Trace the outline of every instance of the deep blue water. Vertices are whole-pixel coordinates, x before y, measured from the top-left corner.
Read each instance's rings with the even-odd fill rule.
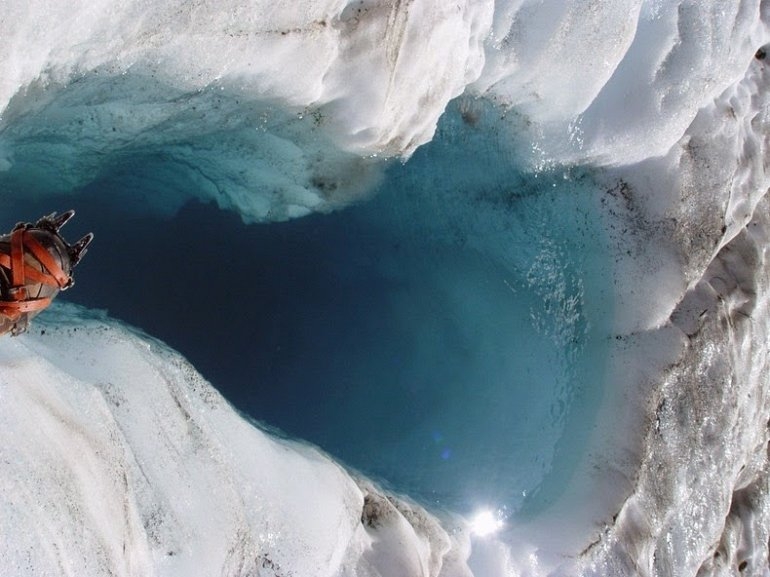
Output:
[[[290,435],[314,442],[342,461],[430,504],[468,511],[480,505],[505,508],[511,514],[535,511],[556,499],[582,456],[602,392],[606,324],[613,311],[605,240],[598,209],[602,193],[588,174],[554,167],[534,173],[520,169],[506,120],[492,108],[467,102],[445,115],[435,139],[405,163],[392,162],[377,193],[371,199],[329,215],[315,215],[283,223],[244,225],[238,215],[193,201],[168,220],[136,206],[125,208],[125,174],[105,175],[97,185],[78,192],[77,197],[33,199],[11,194],[0,224],[8,229],[14,222],[73,207],[78,214],[67,237],[93,229],[97,239],[76,272],[76,286],[61,297],[99,309],[142,328],[178,349],[241,411]]]

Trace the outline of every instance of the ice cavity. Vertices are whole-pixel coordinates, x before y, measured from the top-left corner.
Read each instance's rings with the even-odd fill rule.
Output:
[[[135,0],[116,7],[110,2],[72,2],[52,8],[44,2],[11,4],[0,28],[0,107],[2,123],[0,165],[5,183],[42,191],[70,191],[108,177],[123,176],[123,192],[141,198],[143,207],[169,212],[194,193],[241,212],[246,220],[279,220],[339,207],[359,197],[377,181],[382,157],[407,157],[431,138],[448,102],[459,95],[489,98],[521,118],[508,129],[530,163],[573,162],[623,163],[663,154],[680,138],[700,107],[736,81],[738,72],[767,38],[759,0],[739,2],[630,1],[616,3],[533,1],[447,3],[439,0],[386,1],[307,1],[284,8],[269,2],[154,3]]]
[[[424,67],[397,42],[375,42],[355,29],[382,31],[384,40],[412,38],[411,47],[422,46],[441,31],[427,3],[336,5],[304,4],[287,14],[272,5],[254,5],[253,15],[227,3],[216,6],[123,4],[120,8],[72,4],[65,10],[34,3],[9,7],[4,22],[2,161],[4,183],[65,191],[108,176],[125,175],[126,193],[146,189],[167,192],[136,199],[138,210],[169,209],[188,193],[184,183],[253,220],[278,219],[335,207],[361,194],[360,182],[376,178],[378,165],[371,155],[407,154],[431,133],[449,97],[463,91],[495,100],[508,110],[512,137],[536,166],[560,161],[639,164],[607,172],[611,210],[628,216],[630,234],[618,227],[616,349],[608,389],[593,456],[597,478],[618,478],[625,504],[604,520],[597,540],[569,559],[567,574],[735,574],[748,568],[759,575],[767,568],[767,345],[766,210],[766,72],[751,56],[767,39],[767,2],[671,2],[628,3],[626,12],[593,3],[523,2],[461,4],[458,14],[477,14],[477,19],[447,19],[465,24],[455,43],[469,48],[456,77],[440,66]],[[551,537],[558,554],[564,546],[547,523],[537,532],[525,526],[521,556],[493,544],[478,573],[549,574],[540,536]],[[629,448],[601,451],[614,422],[629,424]],[[381,63],[415,66],[414,82],[385,83]],[[361,86],[410,87],[384,96],[375,89],[356,101]],[[434,94],[429,90],[446,72],[453,88]],[[386,126],[402,127],[391,133],[377,122],[387,104],[392,113]],[[476,112],[469,105],[463,115],[471,126]],[[270,186],[254,190],[252,183],[264,177]],[[248,58],[256,45],[265,59]],[[356,169],[364,178],[341,179]]]
[[[0,343],[3,371],[0,377],[0,420],[6,441],[0,446],[3,529],[0,544],[0,573],[10,575],[168,575],[375,576],[426,575],[467,576],[468,536],[459,522],[452,537],[425,510],[352,477],[317,449],[267,435],[242,419],[183,358],[153,339],[81,308],[60,305],[34,333]]]

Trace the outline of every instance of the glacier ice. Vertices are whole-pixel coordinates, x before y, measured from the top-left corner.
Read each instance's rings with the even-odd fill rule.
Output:
[[[574,458],[568,476],[555,476],[554,500],[507,516],[500,531],[483,539],[445,503],[431,511],[394,494],[412,489],[407,482],[387,492],[306,445],[275,439],[237,416],[185,361],[155,340],[91,312],[65,306],[51,312],[40,333],[0,343],[4,429],[17,441],[3,446],[3,571],[30,573],[351,575],[767,575],[770,508],[768,472],[767,267],[767,2],[660,0],[618,2],[530,0],[463,2],[306,1],[287,8],[264,2],[135,2],[10,3],[0,24],[0,195],[11,222],[25,206],[81,199],[108,228],[149,219],[172,228],[193,200],[215,203],[249,222],[272,222],[334,211],[334,223],[350,218],[377,238],[458,247],[465,260],[433,255],[432,285],[447,292],[453,313],[474,308],[494,317],[501,299],[531,281],[533,349],[538,335],[553,338],[594,370],[591,410],[568,401],[566,412],[585,426],[555,431]],[[375,270],[407,275],[407,262],[386,260]],[[475,263],[491,265],[463,286],[459,282]],[[548,225],[573,236],[553,244]],[[521,283],[499,278],[522,268]],[[138,269],[156,253],[143,251]]]
[[[2,343],[2,425],[7,437],[2,449],[3,538],[0,542],[0,568],[7,575],[83,574],[94,575],[364,575],[435,574],[442,562],[450,575],[468,575],[463,552],[468,535],[448,535],[431,516],[414,504],[383,495],[363,479],[355,479],[316,448],[270,437],[243,419],[185,360],[158,341],[96,314],[56,304],[38,333]]]
[[[0,94],[4,135],[0,161],[9,182],[40,192],[67,191],[98,181],[102,175],[122,176],[131,197],[171,212],[193,194],[238,211],[249,221],[281,220],[315,211],[329,211],[362,196],[377,181],[379,158],[410,156],[418,146],[430,140],[448,102],[461,94],[492,99],[521,119],[509,127],[526,160],[536,167],[566,161],[613,165],[665,154],[681,137],[701,106],[736,82],[765,35],[759,0],[740,2],[728,8],[720,1],[698,2],[466,2],[448,7],[436,0],[406,2],[310,1],[279,11],[268,2],[186,3],[129,2],[116,9],[110,2],[68,4],[55,10],[34,2],[10,12],[4,21]]]

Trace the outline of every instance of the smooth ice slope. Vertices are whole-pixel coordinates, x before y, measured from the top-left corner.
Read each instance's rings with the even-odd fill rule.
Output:
[[[467,536],[458,524],[451,538],[427,512],[353,477],[313,447],[273,438],[243,420],[185,360],[159,342],[108,319],[69,305],[51,311],[33,334],[0,341],[0,424],[5,438],[2,445],[0,571],[4,575],[123,575],[127,576],[256,575],[283,577],[440,575],[466,577]]]

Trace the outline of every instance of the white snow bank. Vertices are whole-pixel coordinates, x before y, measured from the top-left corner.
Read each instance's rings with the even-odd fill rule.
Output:
[[[729,86],[741,79],[756,50],[768,40],[767,18],[762,15],[759,1],[725,3],[715,0],[703,2],[643,2],[639,14],[632,43],[617,64],[611,77],[581,113],[571,121],[571,142],[577,149],[572,158],[610,164],[629,163],[664,154],[681,138],[700,108],[709,103]],[[599,28],[606,41],[587,62],[613,54],[617,29]],[[560,126],[558,140],[566,135]]]
[[[636,406],[630,422],[639,422],[644,435],[636,457],[641,465],[629,468],[623,482],[632,486],[629,497],[602,533],[580,558],[575,574],[598,576],[610,575],[671,576],[766,575],[770,566],[767,543],[770,536],[770,466],[768,458],[770,410],[769,367],[767,356],[770,280],[768,272],[769,209],[766,196],[760,203],[750,224],[721,249],[702,277],[684,296],[666,326],[644,335],[645,340],[668,341],[670,360],[662,375],[645,375],[643,392],[637,400],[631,392],[617,406]],[[637,346],[630,357],[645,350]]]
[[[665,154],[681,137],[699,109],[741,77],[757,48],[770,39],[759,0],[737,2],[668,0],[612,2],[510,0],[506,2],[421,0],[394,2],[382,0],[309,0],[282,5],[264,0],[218,2],[57,2],[10,2],[0,23],[0,172],[3,181],[43,193],[72,190],[94,182],[144,195],[144,206],[172,212],[179,202],[195,195],[240,211],[247,220],[280,220],[343,206],[373,187],[381,166],[372,158],[407,157],[431,138],[449,101],[462,94],[489,98],[521,119],[510,127],[510,138],[520,143],[523,163],[627,163]]]
[[[379,491],[369,482],[357,480],[315,448],[274,438],[243,420],[185,360],[159,342],[74,306],[57,306],[41,318],[32,334],[0,341],[0,427],[3,432],[0,483],[0,575],[258,575],[281,576],[465,576],[468,538],[459,525],[452,537],[423,509]]]
[[[367,150],[401,154],[428,140],[444,105],[479,75],[484,60],[482,42],[490,26],[492,2],[464,2],[449,4],[435,0],[406,2],[309,0],[279,6],[269,1],[197,3],[175,1],[159,3],[139,0],[117,4],[110,2],[66,2],[51,8],[46,1],[12,4],[1,26],[3,75],[0,85],[0,109],[29,85],[42,81],[45,85],[70,83],[97,69],[109,75],[136,73],[160,79],[176,89],[191,92],[216,84],[235,91],[245,98],[256,98],[301,108],[332,102],[338,112],[332,119],[342,127],[341,136],[348,145]]]

